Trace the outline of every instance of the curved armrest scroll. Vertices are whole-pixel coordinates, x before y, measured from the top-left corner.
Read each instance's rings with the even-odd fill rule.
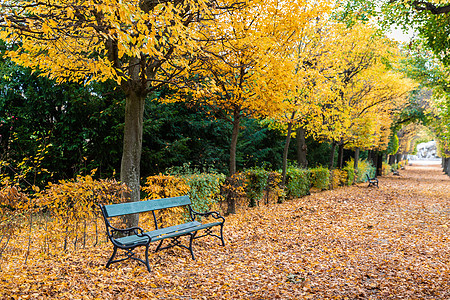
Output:
[[[204,213],[198,212],[196,211],[191,208],[190,209],[192,213],[194,218],[195,218],[195,216],[207,217],[211,216],[216,219],[221,219],[223,224],[225,222],[225,218],[219,214],[220,213],[216,211],[202,212]]]

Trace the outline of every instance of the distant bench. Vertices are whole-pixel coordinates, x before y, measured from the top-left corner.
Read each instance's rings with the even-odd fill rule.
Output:
[[[150,273],[148,253],[150,243],[160,241],[155,252],[177,246],[184,248],[189,250],[193,260],[195,258],[192,247],[193,240],[210,235],[220,239],[223,247],[225,245],[223,237],[223,228],[225,220],[218,212],[210,212],[200,213],[193,210],[191,206],[191,202],[189,196],[183,196],[179,197],[175,197],[152,200],[135,202],[131,202],[100,206],[105,223],[107,236],[114,246],[113,252],[105,267],[107,268],[113,263],[119,262],[128,259],[134,259],[144,264]],[[149,212],[153,213],[155,230],[151,231],[146,231],[139,227],[135,227],[123,229],[115,228],[110,223],[111,219],[131,214]],[[189,211],[189,222],[169,227],[160,228],[154,211],[174,207],[187,206]],[[145,246],[145,261],[135,256],[134,249],[140,246]],[[126,250],[126,257],[114,260],[118,249]],[[210,217],[219,220],[211,223],[201,223],[202,218]],[[189,246],[183,245],[179,239],[183,236],[189,236]],[[218,227],[220,234],[213,234],[212,227]],[[167,239],[170,240],[168,246],[162,247],[163,241]],[[196,233],[203,230],[203,234],[198,237]]]
[[[379,187],[378,186],[378,179],[375,177],[372,178],[366,173],[367,180],[369,184],[368,187],[373,186]]]

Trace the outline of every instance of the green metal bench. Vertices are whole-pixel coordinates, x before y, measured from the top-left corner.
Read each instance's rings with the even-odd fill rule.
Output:
[[[106,205],[100,205],[101,210],[105,223],[107,236],[114,246],[113,252],[105,267],[107,268],[113,263],[131,259],[138,261],[144,264],[150,273],[148,256],[149,246],[151,242],[159,242],[155,252],[177,246],[184,248],[189,250],[193,260],[195,258],[192,247],[193,240],[210,235],[220,239],[223,247],[225,245],[223,237],[223,228],[225,220],[218,212],[208,212],[202,213],[194,211],[191,206],[191,202],[189,196],[182,196],[152,200]],[[111,225],[111,219],[131,214],[150,212],[151,211],[153,215],[155,230],[151,231],[146,231],[139,227],[120,229]],[[189,222],[164,228],[160,228],[156,216],[155,211],[180,206],[187,206],[189,213]],[[133,251],[135,248],[141,246],[145,247],[145,260],[138,258]],[[114,260],[118,249],[124,250],[126,257]],[[184,236],[189,236],[189,242],[188,246],[181,244],[180,238]],[[202,219],[209,217],[216,219],[216,221],[211,223],[201,223]],[[213,227],[218,227],[220,234],[213,234]],[[169,240],[167,246],[162,246],[164,240]],[[202,231],[201,235],[197,236],[198,231]]]
[[[375,177],[371,178],[366,172],[366,175],[368,183],[368,187],[373,186],[379,187],[378,186],[378,179]]]

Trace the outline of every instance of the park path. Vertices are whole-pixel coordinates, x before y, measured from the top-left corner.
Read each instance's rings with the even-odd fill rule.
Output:
[[[225,229],[226,247],[219,246],[217,240],[202,239],[195,241],[196,260],[192,261],[187,251],[175,249],[151,255],[152,272],[148,273],[143,266],[132,263],[117,264],[108,270],[103,266],[112,251],[108,243],[61,257],[30,261],[28,265],[18,263],[5,266],[0,283],[0,298],[17,299],[264,299],[450,299],[450,177],[445,176],[438,166],[412,166],[400,171],[400,176],[381,176],[379,189],[364,184],[316,193],[302,198],[240,211],[236,214],[227,217]]]

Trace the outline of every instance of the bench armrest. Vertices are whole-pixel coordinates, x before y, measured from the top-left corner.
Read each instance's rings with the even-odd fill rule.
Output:
[[[144,237],[145,236],[149,238],[149,242],[151,239],[151,238],[149,235],[145,234],[143,229],[139,227],[134,227],[122,229],[116,228],[110,225],[109,225],[111,232],[111,238],[114,238],[114,233],[119,233],[123,234],[128,235],[131,233],[136,235],[140,237]]]
[[[195,216],[206,217],[207,217],[211,216],[216,219],[221,219],[223,224],[225,222],[225,218],[218,213],[220,212],[215,211],[203,212],[205,213],[198,212],[194,210],[189,206],[191,212],[193,216],[193,219],[195,219]]]

